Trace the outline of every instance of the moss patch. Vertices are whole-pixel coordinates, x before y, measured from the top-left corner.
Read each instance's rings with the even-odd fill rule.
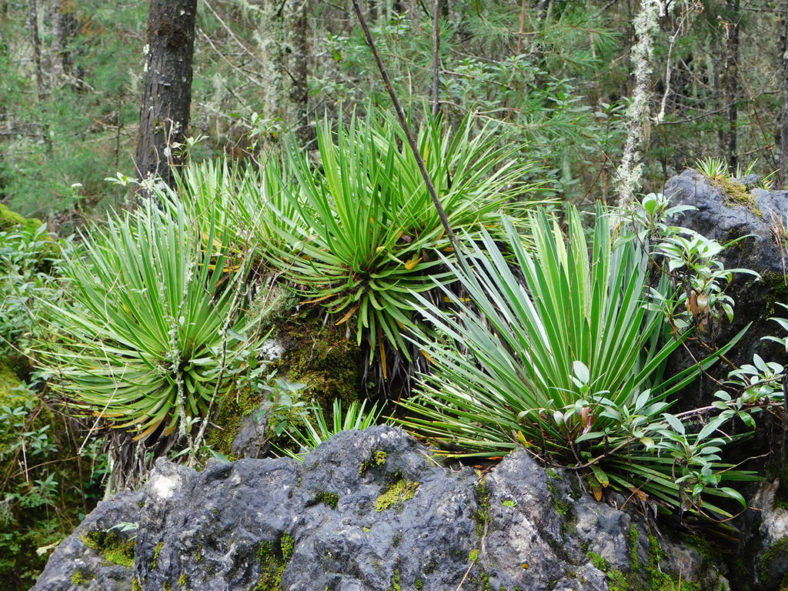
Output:
[[[307,506],[313,506],[321,503],[326,505],[332,508],[332,509],[336,509],[338,505],[339,497],[338,493],[333,493],[325,491],[321,491],[315,496],[313,500],[308,503]]]
[[[680,582],[660,570],[660,563],[663,557],[662,550],[656,537],[652,535],[648,536],[649,543],[648,564],[641,564],[638,554],[638,546],[640,535],[637,527],[633,524],[630,528],[629,536],[630,554],[630,571],[626,574],[617,569],[612,568],[606,559],[597,553],[589,551],[587,555],[592,564],[607,575],[610,591],[702,591],[697,583],[684,579]]]
[[[387,487],[381,495],[377,498],[375,506],[378,513],[390,508],[400,506],[407,501],[413,498],[420,484],[420,482],[408,481],[403,478],[395,483]]]
[[[0,203],[0,231],[7,231],[12,229],[21,227],[23,229],[30,232],[34,232],[44,223],[39,220],[34,218],[26,218],[8,208],[8,207]]]
[[[265,399],[263,394],[253,392],[248,388],[243,388],[220,399],[217,405],[216,417],[214,424],[222,427],[212,427],[208,432],[206,438],[207,445],[232,460],[239,459],[232,454],[232,443],[238,434],[246,419],[250,415],[262,405]]]
[[[314,307],[306,310],[300,314],[289,318],[287,322],[279,325],[277,333],[285,346],[286,351],[278,365],[279,375],[291,381],[307,384],[309,396],[322,407],[326,416],[330,416],[334,399],[339,398],[342,402],[343,408],[348,408],[351,403],[359,398],[363,357],[357,343],[346,338],[344,326],[336,327],[333,322],[325,322],[325,309]]]
[[[324,324],[324,311],[318,308],[309,308],[304,311],[286,318],[278,318],[272,334],[283,344],[285,351],[281,359],[270,364],[266,371],[276,372],[276,377],[285,379],[292,383],[301,383],[307,386],[303,393],[303,401],[313,400],[320,405],[327,418],[331,416],[334,398],[340,398],[345,409],[357,399],[361,383],[361,354],[358,346],[344,337],[344,332],[329,322]],[[247,417],[256,411],[267,399],[267,394],[245,387],[229,393],[217,402],[215,425],[222,427],[209,429],[205,442],[213,449],[233,460],[232,445]],[[282,445],[288,446],[289,441],[281,440]]]
[[[783,560],[788,556],[788,537],[783,537],[772,545],[764,554],[760,566],[760,578],[762,582],[766,583],[773,580],[776,575],[773,568],[776,562]]]
[[[259,547],[257,553],[261,568],[261,573],[258,582],[252,591],[278,591],[282,589],[281,584],[281,578],[286,567],[294,552],[294,540],[289,534],[285,532],[277,543],[273,542],[262,542]]]
[[[474,520],[476,525],[476,532],[479,537],[483,537],[486,525],[489,519],[489,509],[489,492],[484,481],[480,481],[475,488],[475,495],[478,508],[474,516]]]
[[[156,569],[158,564],[159,557],[164,545],[164,541],[160,541],[154,548],[154,554],[151,563],[151,570]]]
[[[77,568],[72,574],[70,578],[72,584],[76,586],[87,586],[90,581],[94,578],[93,574],[83,570]]]
[[[373,449],[369,458],[361,463],[359,470],[359,476],[364,477],[368,470],[386,465],[385,464],[387,460],[387,455],[385,451],[375,450]]]
[[[743,184],[737,182],[728,176],[721,175],[709,179],[712,184],[722,190],[724,195],[724,201],[731,206],[739,206],[744,207],[763,220],[763,214],[758,207],[754,197]]]
[[[134,556],[135,540],[131,539],[126,539],[121,536],[114,530],[94,530],[81,535],[80,538],[86,546],[103,555],[106,562],[130,568],[134,567]]]

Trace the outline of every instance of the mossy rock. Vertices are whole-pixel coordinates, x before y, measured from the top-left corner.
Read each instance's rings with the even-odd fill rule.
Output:
[[[767,589],[777,588],[781,589],[788,589],[788,537],[783,537],[770,546],[764,553],[760,565],[760,580],[762,585]]]
[[[344,326],[336,327],[331,321],[325,322],[325,311],[320,308],[315,308],[291,319],[280,327],[280,337],[285,345],[286,351],[279,363],[279,373],[290,381],[307,384],[306,396],[321,405],[326,415],[330,416],[334,399],[340,399],[344,408],[348,408],[353,401],[358,400],[361,387],[363,357],[360,348],[355,341],[347,338]]]
[[[289,317],[280,319],[272,334],[283,344],[285,351],[281,359],[272,363],[271,372],[276,371],[276,377],[295,383],[301,383],[307,386],[301,393],[303,403],[313,401],[321,406],[326,417],[330,421],[334,399],[339,398],[344,409],[358,399],[361,385],[362,354],[355,341],[346,338],[344,329],[324,320],[324,311],[320,308],[309,308]],[[248,417],[266,402],[266,394],[243,388],[229,393],[217,404],[215,423],[220,428],[212,428],[208,433],[206,441],[211,448],[234,460],[232,444]]]
[[[0,232],[12,230],[20,227],[25,230],[34,233],[44,222],[34,218],[26,218],[8,208],[8,207],[0,203]]]
[[[3,361],[0,361],[0,405],[7,404],[12,405],[30,395],[17,390],[23,383],[10,365]]]

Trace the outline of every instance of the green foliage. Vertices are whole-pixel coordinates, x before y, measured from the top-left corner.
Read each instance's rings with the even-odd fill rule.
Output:
[[[301,191],[288,194],[299,218],[290,220],[293,232],[280,232],[292,249],[277,248],[272,259],[287,279],[297,285],[301,294],[313,302],[321,302],[332,314],[341,315],[337,323],[354,322],[357,341],[367,340],[371,360],[378,346],[383,351],[384,340],[409,356],[402,333],[415,331],[413,292],[423,294],[434,288],[434,280],[443,283],[449,280],[438,255],[451,246],[399,124],[389,118],[377,123],[371,115],[365,121],[354,118],[348,130],[341,127],[333,134],[327,121],[317,129],[321,168],[313,167],[295,145],[290,152],[292,167]],[[452,227],[472,241],[484,224],[493,232],[500,226],[499,213],[514,198],[532,189],[518,183],[528,165],[505,160],[506,154],[493,146],[489,134],[472,135],[467,121],[456,133],[444,132],[439,122],[422,126],[417,142]]]
[[[223,395],[232,385],[230,368],[254,336],[254,319],[246,318],[240,308],[240,294],[245,266],[229,256],[227,238],[218,234],[212,216],[199,220],[189,217],[181,203],[173,203],[167,211],[149,205],[135,212],[112,217],[106,227],[96,228],[84,239],[85,258],[68,257],[64,272],[72,284],[74,305],[60,306],[52,303],[53,329],[60,339],[44,359],[55,378],[53,385],[75,408],[106,419],[112,427],[128,429],[140,440],[160,430],[169,435],[179,424],[181,436],[189,430],[194,420],[204,416],[213,398]]]
[[[381,412],[375,403],[370,409],[366,409],[367,400],[352,402],[344,414],[342,410],[342,403],[340,399],[335,399],[333,403],[332,420],[330,426],[320,405],[313,405],[310,409],[310,417],[305,417],[301,425],[292,425],[287,433],[298,446],[311,450],[327,440],[332,436],[343,431],[354,430],[363,430],[378,423]],[[284,450],[287,455],[300,459],[300,455],[288,450]]]
[[[286,248],[283,237],[295,231],[292,224],[299,221],[295,208],[287,197],[292,182],[274,159],[269,159],[265,165],[259,167],[252,164],[232,163],[226,159],[191,162],[181,171],[175,174],[177,196],[183,200],[192,216],[197,220],[205,216],[215,216],[218,234],[230,237],[233,249],[259,259],[268,251],[275,247]]]
[[[451,6],[451,19],[441,21],[441,52],[440,91],[443,111],[453,121],[473,112],[495,130],[498,146],[516,146],[520,157],[541,163],[531,174],[569,200],[584,197],[596,188],[603,196],[608,187],[606,181],[623,139],[619,103],[608,96],[624,94],[608,91],[626,79],[625,60],[616,60],[621,50],[615,31],[623,26],[596,8],[586,5],[564,4],[542,13],[533,5],[526,6],[523,36],[516,31],[521,8],[511,3],[487,1],[473,7],[470,2],[459,2]],[[378,20],[372,31],[399,96],[412,105],[428,102],[432,78],[431,16],[417,7]],[[371,96],[374,103],[388,106],[390,101],[376,74],[376,67],[358,28],[354,32],[330,30],[324,43],[332,59],[321,63],[309,84],[318,100],[334,103],[364,104]],[[611,158],[600,158],[600,152]]]
[[[676,331],[682,332],[695,325],[703,336],[710,333],[714,322],[724,317],[732,323],[734,300],[723,292],[732,279],[734,273],[748,274],[758,278],[758,274],[751,270],[742,268],[726,269],[719,257],[724,250],[737,244],[746,237],[735,239],[723,245],[688,228],[668,225],[665,220],[695,208],[684,205],[671,207],[669,199],[662,194],[648,194],[631,212],[634,229],[639,239],[651,248],[651,253],[660,266],[663,274],[671,278],[672,282],[679,287],[678,294],[672,294],[668,297],[657,290],[650,290],[651,306],[661,310]]]
[[[676,508],[699,509],[701,491],[741,499],[732,489],[714,489],[725,467],[719,463],[723,438],[713,436],[719,423],[694,435],[668,409],[667,397],[689,383],[701,371],[698,365],[666,379],[661,375],[667,356],[679,346],[682,339],[669,336],[663,315],[642,306],[650,284],[648,255],[631,239],[613,241],[606,216],[598,207],[593,242],[588,248],[578,212],[569,210],[569,237],[565,240],[558,226],[541,213],[534,224],[535,253],[526,253],[517,234],[510,226],[506,245],[514,254],[517,272],[513,271],[493,239],[485,234],[482,245],[469,249],[469,264],[449,264],[473,304],[443,289],[456,311],[447,313],[421,297],[425,317],[434,325],[438,339],[420,341],[433,363],[432,373],[422,377],[419,397],[401,403],[412,414],[401,423],[435,439],[445,455],[495,457],[523,443],[547,462],[569,463],[585,470],[591,487],[599,497],[607,486],[643,495]],[[669,288],[663,279],[657,289],[667,296]]]
[[[53,412],[33,390],[17,378],[10,369],[0,363],[0,590],[7,591],[29,587],[34,581],[55,545],[71,532],[87,508],[95,504],[98,485],[104,464],[103,457],[95,445],[89,444],[82,450],[81,459],[75,459],[76,451],[67,445],[61,416]],[[79,461],[86,469],[80,473]]]
[[[697,160],[695,165],[697,169],[711,180],[716,180],[729,176],[729,172],[728,165],[721,158],[707,157],[703,159]]]

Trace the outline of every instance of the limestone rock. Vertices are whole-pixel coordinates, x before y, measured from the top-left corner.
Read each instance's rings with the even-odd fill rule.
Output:
[[[594,501],[567,472],[546,470],[523,450],[509,455],[481,481],[473,469],[440,467],[430,456],[430,451],[400,429],[384,426],[338,434],[306,457],[303,463],[290,459],[246,459],[231,463],[212,462],[200,473],[159,459],[143,493],[119,497],[113,505],[102,505],[56,552],[35,591],[76,590],[71,580],[74,569],[93,569],[92,588],[115,589],[99,586],[109,575],[106,566],[78,538],[86,527],[108,528],[133,516],[137,522],[134,567],[111,573],[124,589],[226,591],[287,589],[292,591],[421,589],[429,591],[492,589],[548,590],[557,589],[608,590],[612,580],[638,580],[631,571],[632,547],[644,566],[649,560],[649,540],[645,525],[614,507]],[[689,564],[682,565],[684,581],[703,567],[701,556],[686,549]],[[672,555],[674,546],[665,540],[660,554]]]

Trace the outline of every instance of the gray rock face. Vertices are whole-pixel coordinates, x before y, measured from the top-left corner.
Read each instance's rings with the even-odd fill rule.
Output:
[[[72,580],[74,568],[95,568],[89,589],[234,591],[287,589],[295,591],[419,589],[441,591],[445,589],[606,590],[612,577],[630,578],[633,543],[641,565],[648,564],[650,548],[646,528],[624,512],[597,502],[577,487],[573,491],[569,474],[542,468],[523,450],[510,455],[482,481],[471,468],[440,468],[430,457],[428,450],[398,428],[376,427],[365,431],[342,433],[319,447],[301,463],[290,459],[241,460],[234,463],[212,463],[200,473],[160,460],[143,493],[121,496],[112,504],[101,505],[55,553],[34,589],[52,591],[80,589]],[[101,555],[83,545],[78,534],[87,527],[106,528],[133,517],[137,522],[134,568],[104,567]],[[702,569],[702,560],[696,552],[683,548],[682,577],[686,582]],[[678,548],[666,541],[660,544],[664,557],[675,556]]]
[[[60,544],[49,559],[46,568],[33,588],[41,591],[60,590],[117,591],[129,591],[131,582],[131,569],[107,559],[106,555],[89,547],[83,539],[90,532],[98,531],[105,532],[119,524],[140,522],[140,505],[145,497],[142,492],[129,492],[119,494],[109,501],[102,502],[85,518],[72,535]],[[127,539],[133,534],[117,532],[121,538]]]
[[[762,274],[775,273],[782,275],[785,269],[783,259],[773,237],[772,228],[775,217],[785,223],[788,210],[788,191],[768,191],[761,189],[748,189],[746,184],[741,185],[742,190],[749,191],[750,206],[746,206],[732,201],[723,189],[695,170],[688,169],[678,176],[672,178],[665,184],[664,194],[672,199],[670,203],[692,205],[697,209],[685,213],[678,223],[695,230],[705,236],[716,240],[723,244],[739,237],[749,235],[741,247],[728,249],[723,256],[727,267],[743,267],[755,270]]]
[[[246,418],[237,435],[234,439],[231,445],[232,452],[237,456],[245,458],[260,458],[265,456],[270,450],[271,445],[268,436],[268,414],[272,406],[272,402],[266,401],[251,414]]]
[[[776,323],[768,321],[770,315],[788,315],[780,308],[775,309],[772,302],[779,301],[788,303],[788,290],[784,278],[788,257],[782,254],[773,235],[775,222],[780,219],[785,225],[788,212],[788,191],[767,191],[755,188],[746,193],[747,204],[736,204],[725,191],[699,172],[690,169],[666,182],[664,192],[674,205],[684,204],[696,207],[672,222],[692,229],[705,236],[724,244],[743,236],[748,238],[723,252],[722,259],[727,268],[750,268],[761,275],[761,280],[742,274],[736,275],[726,292],[734,298],[734,322],[721,321],[714,327],[712,339],[716,345],[723,345],[748,324],[753,323],[747,333],[728,356],[736,366],[751,362],[754,352],[766,359],[785,360],[774,344],[763,342],[760,338],[768,334],[780,334],[781,330]],[[693,394],[688,401],[688,407],[709,403],[718,387],[711,379],[693,386]],[[674,360],[670,371],[677,371],[693,363],[689,356],[681,353],[682,360]],[[716,379],[726,379],[729,368],[718,363],[710,372]],[[703,348],[696,348],[692,354],[704,355]],[[744,192],[748,186],[744,183],[740,188]]]
[[[776,502],[776,497],[779,486],[779,480],[763,483],[751,503],[752,508],[760,512],[761,517],[758,532],[760,536],[761,547],[754,560],[757,566],[755,574],[762,589],[769,591],[783,588],[782,583],[788,571],[788,509]]]

